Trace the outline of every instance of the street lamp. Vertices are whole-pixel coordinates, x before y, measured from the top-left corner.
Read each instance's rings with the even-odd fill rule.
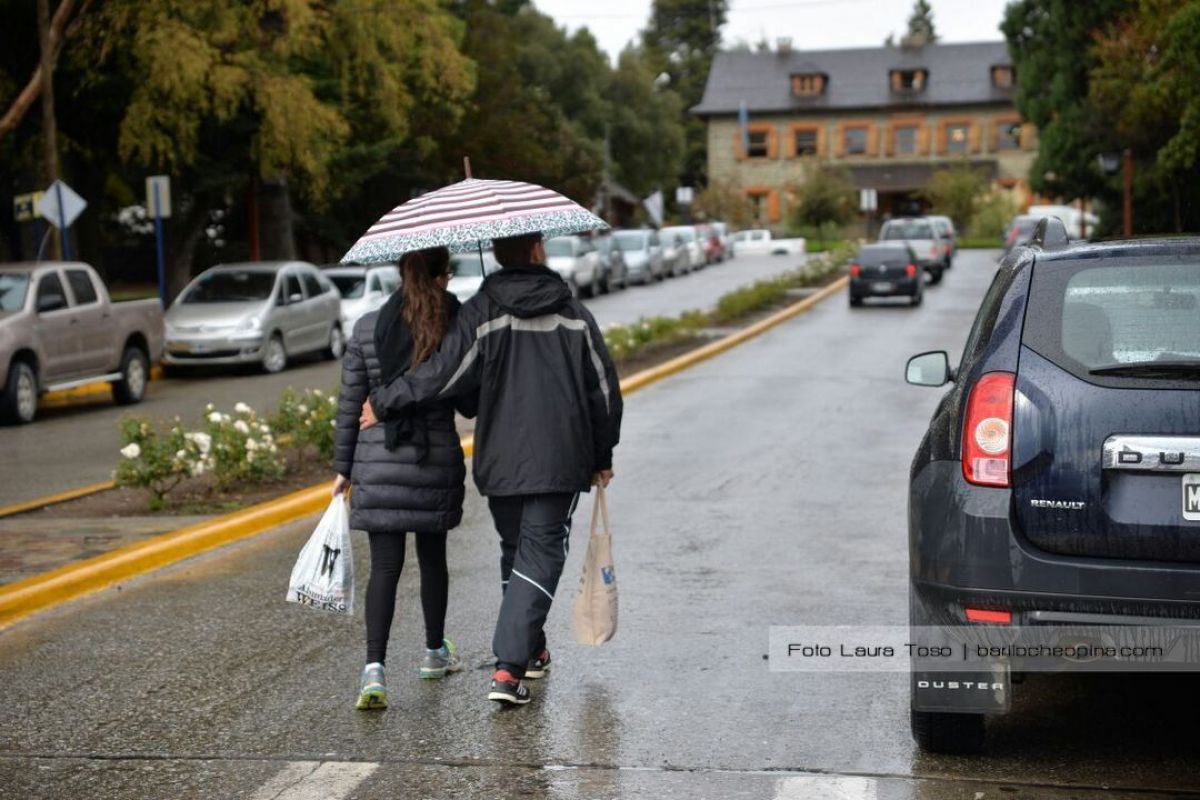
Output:
[[[1130,149],[1126,149],[1121,153],[1111,152],[1098,154],[1099,165],[1105,174],[1111,176],[1116,174],[1118,170],[1123,168],[1123,235],[1130,238],[1133,234],[1132,215],[1132,175],[1133,169],[1132,154]]]

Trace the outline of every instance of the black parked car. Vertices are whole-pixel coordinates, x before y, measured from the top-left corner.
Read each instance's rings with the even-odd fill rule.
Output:
[[[911,247],[901,241],[893,241],[865,245],[861,247],[850,265],[849,302],[851,306],[861,306],[864,298],[871,297],[908,296],[912,305],[920,305],[923,299],[923,272],[917,265],[918,261]]]
[[[909,361],[906,380],[917,385],[954,385],[940,403],[911,467],[909,509],[911,635],[928,626],[953,627],[961,637],[999,637],[1018,629],[1050,637],[1063,626],[1115,625],[1130,635],[1170,635],[1167,626],[1200,619],[1200,238],[1067,245],[1066,230],[1058,219],[1041,220],[1029,246],[1018,246],[1004,259],[980,309],[957,369],[951,369],[945,352],[921,354]],[[913,665],[911,729],[922,750],[969,753],[983,746],[985,714],[1007,711],[1012,689],[1010,674],[1030,666],[1008,658],[985,672],[940,675]]]

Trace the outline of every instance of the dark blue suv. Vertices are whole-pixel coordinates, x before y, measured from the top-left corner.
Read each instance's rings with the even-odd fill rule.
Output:
[[[1200,621],[1200,237],[1068,245],[1061,222],[1043,219],[1030,245],[1015,248],[1002,262],[980,308],[956,370],[942,351],[911,358],[905,379],[917,385],[954,385],[941,401],[911,465],[909,505],[911,626],[952,626],[974,631],[997,626],[1170,626]],[[914,663],[912,679],[912,729],[922,750],[967,753],[982,748],[985,714],[1007,711],[1013,687],[1008,669],[956,676],[925,673]]]

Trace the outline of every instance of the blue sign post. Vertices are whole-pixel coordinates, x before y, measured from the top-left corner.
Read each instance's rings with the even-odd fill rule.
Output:
[[[169,176],[148,176],[146,182],[148,214],[154,218],[156,246],[157,272],[161,304],[165,309],[168,304],[168,292],[165,268],[163,219],[170,216],[170,189]]]
[[[66,211],[63,196],[63,185],[61,181],[55,181],[54,186],[56,197],[56,201],[59,214],[58,226],[61,245],[61,250],[64,260],[69,261],[73,260],[70,245],[70,239],[68,233],[68,228],[69,224],[66,219]]]
[[[61,180],[56,180],[41,196],[35,205],[38,213],[59,230],[60,240],[62,247],[62,255],[65,260],[72,260],[68,229],[87,206],[87,202]],[[39,251],[39,261],[41,256]]]

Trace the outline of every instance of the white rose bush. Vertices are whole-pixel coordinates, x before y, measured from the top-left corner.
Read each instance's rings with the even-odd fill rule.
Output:
[[[265,419],[248,404],[238,401],[229,414],[208,403],[194,428],[185,426],[179,417],[166,424],[135,416],[124,417],[120,424],[122,434],[114,480],[117,486],[143,488],[150,492],[149,505],[153,511],[166,507],[169,495],[182,485],[229,492],[281,480],[289,470],[289,464],[311,462],[314,454],[326,462],[332,458],[337,402],[336,394],[315,390],[298,391],[287,388],[276,411]]]

